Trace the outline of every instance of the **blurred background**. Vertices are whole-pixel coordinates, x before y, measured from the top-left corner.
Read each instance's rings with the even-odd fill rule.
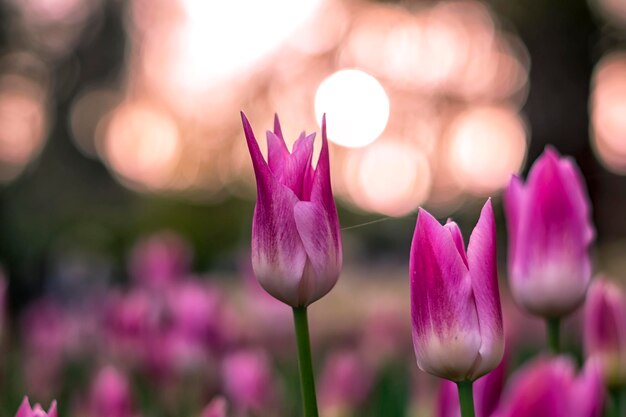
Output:
[[[348,347],[370,340],[376,353],[393,348],[377,346],[383,336],[351,329],[351,320],[361,316],[363,304],[377,311],[366,328],[396,332],[404,349],[411,350],[405,315],[407,255],[417,208],[423,205],[441,218],[454,217],[468,235],[486,196],[492,196],[499,207],[500,195],[512,173],[523,173],[548,144],[575,158],[585,176],[593,206],[597,230],[596,269],[624,279],[626,234],[626,3],[621,0],[561,0],[545,2],[476,1],[256,0],[1,0],[0,15],[0,259],[7,281],[7,330],[11,366],[4,372],[5,390],[0,412],[14,409],[25,391],[43,400],[59,396],[81,416],[90,407],[87,392],[74,396],[72,388],[97,376],[95,364],[133,370],[126,351],[120,360],[120,337],[136,331],[145,315],[167,316],[170,331],[178,302],[199,309],[180,313],[184,317],[208,316],[222,324],[201,323],[202,343],[174,342],[177,357],[196,357],[178,345],[206,352],[207,332],[212,333],[213,370],[228,362],[220,354],[258,343],[245,324],[262,305],[270,324],[286,312],[260,294],[249,269],[249,240],[255,193],[254,179],[238,113],[245,110],[262,145],[275,113],[279,113],[287,141],[293,141],[301,131],[318,131],[322,113],[328,117],[333,187],[339,207],[345,248],[345,275],[313,320],[313,326],[324,330],[321,343],[340,334]],[[44,373],[42,359],[23,360],[20,344],[93,363],[94,352],[85,341],[98,345],[94,367],[63,365]],[[184,374],[191,381],[204,380],[186,412],[228,389],[206,377]],[[95,332],[104,321],[113,327],[115,354]],[[506,234],[501,211],[498,207],[500,261],[505,272]],[[145,415],[171,415],[181,397],[165,384],[174,401]],[[383,379],[381,395],[404,395],[407,405],[413,396]],[[152,367],[165,361],[161,356],[141,365],[160,375],[171,373]],[[223,302],[234,324],[211,310]],[[62,368],[72,376],[57,383]],[[141,397],[144,411],[152,402]],[[261,343],[273,358],[276,352]],[[125,316],[110,318],[112,310]],[[287,310],[286,333],[291,331]]]

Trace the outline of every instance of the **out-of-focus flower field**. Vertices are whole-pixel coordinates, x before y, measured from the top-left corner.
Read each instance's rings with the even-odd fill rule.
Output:
[[[457,264],[474,281],[474,268],[499,282],[504,331],[492,345],[506,344],[503,361],[475,384],[476,417],[617,417],[626,381],[626,69],[626,4],[621,0],[575,0],[556,2],[509,2],[498,0],[5,0],[0,3],[0,417],[38,417],[58,417],[28,404],[56,405],[59,417],[276,417],[301,415],[303,403],[292,309],[263,290],[298,308],[308,305],[311,347],[320,416],[461,417],[455,385],[421,371],[444,374],[454,367],[446,358],[464,356],[455,336],[432,352],[415,322],[433,322],[431,309],[413,308],[433,301],[445,321],[456,314],[457,300],[478,310],[486,298],[474,287],[463,297],[427,278],[444,279],[454,267],[437,269],[449,254],[437,234],[442,228],[451,232]],[[495,231],[478,265],[468,263],[470,234],[479,219],[490,221],[493,206]],[[297,225],[272,221],[274,207],[322,198],[325,217],[306,205]],[[330,195],[310,197],[314,187],[328,193],[313,170],[322,159],[322,126],[326,114]],[[309,247],[283,232],[309,233],[308,245],[334,245],[315,260],[331,260],[313,273]],[[316,291],[287,285],[288,268],[300,266],[299,280],[318,278]],[[570,275],[534,286],[523,281],[529,276],[547,276],[571,266]],[[542,158],[544,173],[531,181],[528,170]],[[248,118],[256,139],[243,132],[240,110]],[[306,137],[293,149],[300,132],[317,133],[315,141]],[[336,246],[333,226],[338,216],[341,242]],[[420,207],[446,226],[420,211],[423,229],[415,225]],[[276,183],[294,192],[276,197]],[[483,240],[488,227],[484,225],[471,235]],[[472,325],[480,331],[485,317],[476,317]],[[559,336],[552,316],[562,317]],[[556,340],[561,356],[548,353]],[[283,128],[273,125],[277,113]]]

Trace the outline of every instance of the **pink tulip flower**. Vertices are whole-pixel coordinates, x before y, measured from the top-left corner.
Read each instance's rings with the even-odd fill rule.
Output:
[[[595,235],[590,216],[590,204],[581,174],[572,159],[560,157],[554,149],[548,147],[530,170],[526,184],[518,177],[513,177],[506,191],[504,200],[509,232],[509,277],[512,293],[517,303],[533,314],[549,318],[558,318],[570,313],[583,303],[592,272],[589,248]]]
[[[307,136],[303,133],[293,146],[293,153],[289,152],[284,140],[277,116],[273,132],[267,132],[268,160],[264,159],[247,118],[242,112],[243,126],[257,181],[257,198],[252,227],[252,262],[255,275],[266,291],[276,298],[293,307],[305,307],[327,294],[336,284],[342,265],[342,250],[338,217],[331,189],[328,145],[325,118],[322,123],[322,147],[316,169],[311,164],[313,154],[314,134]]]
[[[367,399],[373,385],[374,374],[362,357],[357,353],[353,351],[339,351],[330,355],[327,359],[321,375],[320,390],[320,401],[323,409],[352,412]]]
[[[192,256],[192,252],[187,243],[176,232],[164,231],[152,235],[140,241],[133,249],[129,269],[130,273],[134,280],[147,288],[162,290],[189,274]]]
[[[464,246],[462,234],[457,224],[450,221],[444,226],[425,210],[420,209],[411,248],[410,265],[411,309],[414,347],[419,368],[433,375],[456,381],[472,381],[496,368],[502,359],[504,350],[504,336],[496,264],[496,245],[495,224],[491,202],[489,199],[483,208],[478,222],[470,238],[467,253]]]
[[[90,417],[132,417],[132,401],[129,382],[126,376],[111,366],[108,366],[99,371],[91,387],[90,396]]]
[[[499,407],[491,417],[601,417],[604,395],[599,367],[592,361],[588,361],[582,373],[577,376],[574,363],[565,357],[556,357],[551,359],[541,358],[520,370],[513,376]]]
[[[24,397],[23,401],[16,414],[15,417],[57,417],[57,410],[56,401],[53,401],[50,406],[48,412],[44,411],[40,404],[36,404],[33,408],[31,408],[28,397]]]
[[[276,398],[276,394],[270,364],[266,355],[262,352],[254,350],[242,350],[230,354],[224,358],[222,366],[222,373],[224,384],[224,390],[230,400],[232,405],[242,410],[247,411],[259,412],[266,409],[273,404]]]
[[[202,411],[201,417],[226,417],[227,405],[225,400],[221,397],[217,397],[212,400]]]
[[[598,279],[591,285],[584,310],[584,345],[587,355],[591,358],[595,358],[599,363],[608,387],[616,387],[626,384],[626,297],[621,289],[616,285],[604,279]]]

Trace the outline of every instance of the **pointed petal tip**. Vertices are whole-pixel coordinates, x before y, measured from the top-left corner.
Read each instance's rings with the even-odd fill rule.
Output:
[[[561,155],[560,154],[554,146],[550,145],[546,145],[546,146],[542,155],[541,156],[542,160],[544,158],[551,162],[556,163],[561,159]]]
[[[274,133],[278,136],[284,141],[284,139],[280,122],[279,117],[277,113],[275,113],[274,116]]]

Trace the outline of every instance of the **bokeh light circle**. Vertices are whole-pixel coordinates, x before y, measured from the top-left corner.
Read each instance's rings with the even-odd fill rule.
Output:
[[[99,147],[99,152],[108,163],[115,173],[137,185],[149,188],[163,188],[167,186],[173,170],[178,162],[182,146],[179,130],[174,120],[165,112],[146,103],[125,103],[117,108],[109,118],[103,140],[102,148]]]
[[[590,106],[591,114],[591,122],[592,144],[597,155],[606,168],[618,174],[626,174],[626,52],[609,54],[599,62],[594,73]]]
[[[390,108],[389,99],[384,89],[378,80],[372,76],[362,71],[354,69],[339,70],[327,78],[318,87],[315,98],[315,112],[318,122],[321,122],[322,115],[326,113],[328,120],[328,134],[329,140],[339,145],[347,147],[363,147],[375,141],[385,129],[389,118]]]
[[[504,187],[508,182],[511,175],[518,172],[521,167],[525,157],[527,145],[527,134],[525,126],[519,115],[510,108],[500,107],[475,107],[467,110],[458,115],[452,123],[449,134],[448,153],[449,170],[458,184],[471,193],[479,195],[486,194]]]
[[[402,216],[417,208],[428,196],[432,180],[430,165],[426,156],[414,142],[396,140],[386,138],[354,153],[345,173],[345,182],[354,203],[363,209],[393,216]]]

